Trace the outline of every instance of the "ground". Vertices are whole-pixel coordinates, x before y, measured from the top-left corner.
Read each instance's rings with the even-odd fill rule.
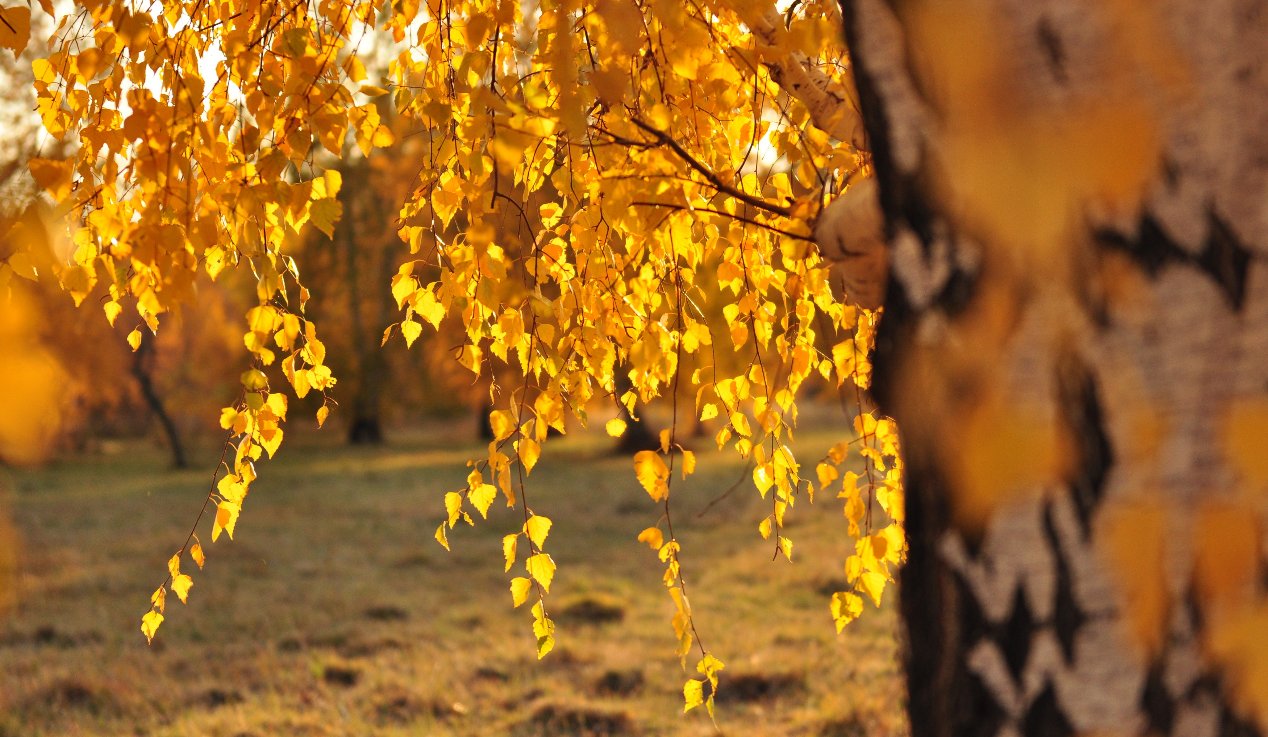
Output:
[[[521,513],[496,506],[487,522],[451,532],[451,553],[432,540],[444,492],[462,486],[466,460],[482,450],[464,431],[435,427],[402,436],[380,449],[336,447],[334,432],[298,439],[262,467],[233,540],[208,545],[208,567],[196,576],[188,607],[169,596],[168,617],[152,647],[138,630],[150,593],[165,576],[165,560],[183,540],[207,487],[211,471],[165,471],[161,452],[124,445],[111,454],[62,461],[39,471],[0,471],[19,541],[18,608],[0,617],[0,735],[115,735],[254,737],[289,735],[715,735],[703,710],[681,714],[682,669],[673,651],[672,606],[660,583],[661,563],[634,536],[658,519],[658,511],[635,480],[629,458],[609,455],[610,439],[594,434],[551,440],[527,487],[532,508],[556,520],[547,546],[560,567],[547,604],[559,626],[557,651],[537,662],[528,608],[512,609],[499,538],[522,523]],[[841,564],[850,545],[836,500],[798,506],[789,518],[795,562],[776,561],[755,527],[768,508],[748,483],[699,514],[746,471],[734,453],[710,453],[703,438],[699,473],[676,489],[675,520],[700,634],[712,652],[725,661],[716,722],[722,734],[826,737],[906,735],[891,601],[837,636],[828,613],[829,592],[843,584]],[[808,464],[837,437],[826,431],[804,432],[795,447]]]

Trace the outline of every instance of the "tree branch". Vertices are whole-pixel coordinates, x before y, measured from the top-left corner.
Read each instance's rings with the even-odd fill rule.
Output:
[[[658,143],[668,147],[686,163],[703,176],[716,189],[761,210],[785,217],[790,217],[790,212],[788,208],[744,192],[726,183],[711,169],[702,163],[686,150],[672,136],[635,117],[630,120],[636,126],[655,137]]]

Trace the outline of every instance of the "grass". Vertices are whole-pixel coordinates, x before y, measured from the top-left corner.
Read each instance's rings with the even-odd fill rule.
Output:
[[[168,617],[152,647],[139,633],[139,619],[196,513],[211,473],[165,471],[163,455],[148,449],[68,461],[0,479],[18,538],[17,608],[0,619],[0,735],[128,735],[238,737],[285,735],[710,735],[716,731],[702,711],[681,714],[682,669],[673,651],[672,606],[660,582],[662,564],[633,538],[659,514],[633,477],[630,460],[607,454],[608,440],[594,435],[553,440],[528,482],[529,506],[556,521],[546,548],[560,566],[547,603],[559,626],[557,651],[537,662],[528,608],[512,609],[499,538],[518,529],[523,513],[496,504],[488,520],[450,532],[450,554],[432,540],[444,492],[463,486],[466,459],[481,454],[478,442],[455,441],[453,428],[436,427],[370,450],[332,447],[333,435],[294,439],[275,461],[263,463],[233,540],[208,546],[207,570],[197,573],[188,608],[169,596]],[[828,591],[840,583],[848,546],[840,511],[829,498],[793,510],[788,530],[796,545],[794,563],[772,559],[773,546],[755,532],[767,509],[749,483],[698,515],[745,471],[733,453],[701,452],[698,473],[685,483],[675,481],[675,520],[699,631],[712,652],[724,660],[717,722],[722,734],[842,737],[906,735],[892,611],[886,605],[837,636],[828,613]],[[805,432],[796,449],[809,462],[835,438],[825,432]]]

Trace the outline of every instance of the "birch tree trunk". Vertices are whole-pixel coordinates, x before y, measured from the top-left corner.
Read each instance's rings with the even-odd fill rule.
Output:
[[[874,171],[879,202],[890,263],[876,358],[875,397],[899,423],[907,466],[909,560],[901,579],[912,735],[1257,735],[1268,708],[1262,519],[1268,378],[1268,5],[1248,0],[1169,0],[1153,3],[1047,0],[906,1],[841,0]]]

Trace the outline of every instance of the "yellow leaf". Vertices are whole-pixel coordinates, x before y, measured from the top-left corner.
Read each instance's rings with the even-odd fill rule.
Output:
[[[872,599],[875,605],[879,607],[881,604],[881,599],[887,580],[884,575],[874,571],[863,571],[859,576],[857,585],[863,592]]]
[[[11,49],[16,57],[21,54],[27,45],[30,34],[30,9],[21,5],[12,7],[0,7],[0,47]]]
[[[142,617],[141,630],[147,639],[147,643],[151,642],[164,618],[163,614],[153,610],[151,610]]]
[[[462,501],[462,497],[460,493],[456,492],[449,492],[445,494],[444,503],[446,509],[448,526],[452,528],[456,523],[461,515]]]
[[[828,463],[819,463],[816,467],[816,471],[820,487],[826,489],[830,483],[840,476],[836,467]]]
[[[62,201],[70,192],[75,161],[71,159],[59,160],[54,159],[32,158],[28,163],[28,168],[36,182],[56,201]],[[0,36],[4,35],[5,28],[0,23]]]
[[[509,412],[502,410],[497,410],[490,413],[489,417],[490,421],[490,426],[493,431],[495,441],[501,441],[511,436],[516,431],[516,425]]]
[[[703,689],[704,681],[695,679],[691,679],[686,681],[683,688],[684,704],[684,713],[688,712],[692,709],[701,705],[704,703]]]
[[[770,464],[759,464],[754,467],[753,478],[756,487],[763,498],[774,483],[771,472],[771,468]]]
[[[468,497],[476,508],[480,513],[482,517],[487,519],[487,512],[495,498],[497,491],[495,487],[489,484],[480,484],[469,492]]]
[[[262,447],[266,450],[270,458],[274,456],[282,441],[284,434],[283,430],[275,426],[262,430],[260,437]]]
[[[538,582],[544,591],[548,592],[555,573],[556,567],[552,558],[548,554],[540,553],[529,557],[526,561],[526,568],[532,579]]]
[[[532,584],[528,578],[520,577],[515,577],[511,580],[510,587],[514,606],[518,607],[526,601]]]
[[[232,539],[240,509],[238,504],[226,500],[220,502],[217,508],[216,517],[213,526],[212,539],[214,543],[217,539],[222,529]]]
[[[111,300],[105,303],[103,308],[109,324],[114,327],[116,319],[122,311],[121,305],[116,301]]]
[[[683,464],[682,469],[683,479],[695,472],[697,459],[695,452],[688,450],[682,450],[682,456]]]
[[[319,429],[323,426],[329,415],[330,411],[328,405],[323,405],[316,411],[316,417]]]
[[[537,463],[541,453],[539,443],[530,438],[521,438],[516,444],[516,448],[520,460],[523,465],[526,472],[531,472]]]
[[[555,642],[553,635],[555,628],[553,621],[546,615],[542,602],[540,601],[533,605],[532,612],[534,617],[533,630],[537,639],[538,651],[538,659],[542,658],[553,649]]]
[[[555,643],[555,638],[551,635],[545,635],[537,638],[538,656],[539,660],[553,650]]]
[[[408,347],[412,347],[412,345],[421,334],[422,330],[421,324],[412,320],[406,320],[400,323],[400,328]]]
[[[370,85],[361,85],[358,91],[370,97],[379,97],[388,94],[388,90],[378,86]]]
[[[663,543],[663,532],[658,528],[654,527],[650,527],[643,530],[638,536],[638,541],[647,544],[652,550],[659,550]]]
[[[187,599],[188,593],[193,584],[192,578],[185,574],[181,574],[174,577],[171,584],[172,591],[177,595],[181,602],[187,604]]]
[[[623,419],[615,418],[608,421],[605,425],[605,429],[608,435],[614,437],[620,437],[626,430],[627,424]]]
[[[552,526],[552,522],[550,519],[540,515],[532,515],[525,524],[525,531],[532,542],[538,549],[542,548]]]
[[[414,278],[411,274],[397,274],[392,278],[391,287],[391,292],[397,304],[398,309],[403,308],[405,302],[416,290],[417,285]]]
[[[661,456],[654,451],[640,451],[634,455],[635,473],[640,483],[654,501],[662,501],[668,494],[667,480],[669,475],[668,468]]]
[[[190,549],[190,553],[191,557],[198,566],[200,570],[205,566],[205,555],[201,545],[196,539]]]
[[[139,328],[134,328],[127,336],[126,340],[133,352],[137,351],[139,348],[142,340],[142,336]]]
[[[861,615],[863,610],[863,599],[852,592],[838,592],[833,595],[830,608],[838,632]]]
[[[438,543],[442,545],[448,551],[450,548],[447,538],[446,527],[446,522],[441,522],[437,529],[434,536]]]
[[[705,676],[709,683],[713,685],[716,690],[717,680],[717,673],[725,669],[725,663],[711,654],[706,652],[698,662],[696,668],[699,673]]]
[[[240,379],[242,384],[248,391],[255,392],[265,390],[268,386],[268,382],[267,378],[263,372],[257,369],[251,369],[242,373]]]
[[[343,214],[343,205],[335,198],[331,197],[316,200],[311,203],[309,211],[309,221],[319,230],[329,238],[333,238],[335,227]]]
[[[700,416],[700,421],[707,421],[717,417],[719,413],[717,406],[712,403],[706,403],[702,409]]]
[[[787,560],[791,561],[791,557],[793,548],[793,543],[791,539],[780,535],[778,542],[779,548],[782,554],[784,554]]]
[[[770,517],[766,517],[759,524],[759,532],[763,539],[768,539],[772,532],[772,521]]]
[[[503,537],[502,543],[505,561],[505,571],[509,572],[515,561],[517,556],[517,546],[519,534],[510,534]]]

